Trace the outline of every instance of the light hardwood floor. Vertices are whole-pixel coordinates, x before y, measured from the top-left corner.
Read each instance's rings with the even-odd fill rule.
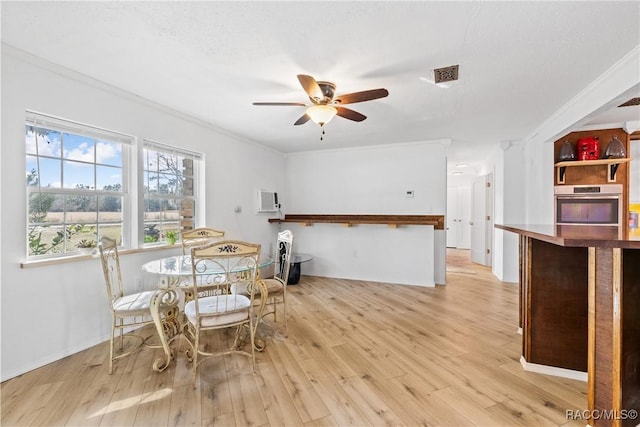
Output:
[[[176,360],[163,374],[150,369],[157,351],[146,349],[116,362],[113,375],[108,375],[108,344],[104,343],[1,384],[1,426],[64,426],[163,426],[167,425],[306,426],[334,425],[339,426],[502,426],[585,425],[584,421],[567,421],[566,410],[586,410],[586,383],[526,372],[520,367],[521,336],[517,334],[517,286],[496,281],[488,268],[468,263],[468,251],[448,250],[447,285],[429,288],[304,276],[298,285],[289,286],[289,337],[283,335],[280,322],[262,325],[262,331],[268,338],[268,348],[257,356],[257,373],[252,373],[246,358],[235,354],[203,363],[194,385],[182,344]],[[214,342],[226,337],[211,336]]]

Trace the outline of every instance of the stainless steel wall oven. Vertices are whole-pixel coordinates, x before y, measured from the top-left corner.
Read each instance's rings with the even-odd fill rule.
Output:
[[[623,216],[622,184],[604,184],[602,185],[566,185],[554,187],[555,225],[591,225],[614,226],[622,226]]]

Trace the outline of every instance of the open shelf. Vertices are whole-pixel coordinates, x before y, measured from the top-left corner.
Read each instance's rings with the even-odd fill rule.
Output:
[[[606,165],[608,169],[607,177],[609,182],[615,182],[615,175],[619,164],[630,162],[631,158],[614,158],[610,159],[587,160],[571,161],[556,162],[554,166],[558,169],[558,184],[565,184],[564,178],[566,167],[580,167],[589,166]]]
[[[273,218],[267,220],[271,223],[284,223],[289,222],[298,223],[305,226],[309,226],[315,223],[330,223],[341,224],[346,227],[350,227],[357,224],[385,224],[392,228],[396,228],[402,225],[431,225],[437,230],[444,230],[444,215],[356,215],[358,214],[346,215],[316,214],[287,214],[283,219]]]

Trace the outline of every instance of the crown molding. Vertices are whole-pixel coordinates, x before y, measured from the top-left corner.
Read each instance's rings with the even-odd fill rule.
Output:
[[[393,149],[422,146],[427,145],[440,145],[445,147],[451,144],[451,139],[439,139],[435,140],[431,140],[419,141],[400,143],[386,144],[370,145],[354,147],[349,147],[330,149],[301,151],[288,153],[284,157],[290,157],[312,153],[327,153],[336,152],[359,151],[368,151],[382,149]]]
[[[151,108],[180,119],[205,128],[230,138],[236,141],[260,148],[280,155],[284,155],[284,153],[273,148],[245,138],[241,136],[202,119],[148,99],[123,89],[61,65],[52,62],[44,58],[40,57],[3,42],[0,45],[0,50],[3,56],[8,56],[20,61],[24,62],[77,82],[115,95],[126,100]]]
[[[581,120],[615,100],[620,95],[640,84],[640,74],[638,70],[640,66],[640,45],[637,45],[630,51],[600,76],[555,112],[529,135],[524,140],[554,140],[578,127]]]

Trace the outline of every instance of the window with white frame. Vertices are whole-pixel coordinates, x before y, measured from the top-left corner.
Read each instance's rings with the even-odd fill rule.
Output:
[[[27,214],[27,257],[51,257],[77,254],[96,247],[99,237],[106,236],[113,238],[121,245],[126,242],[128,229],[126,222],[128,201],[129,152],[134,137],[107,130],[28,111],[25,125]]]
[[[196,209],[197,173],[202,154],[151,141],[145,139],[143,149],[144,234],[144,245],[151,245],[161,243],[173,243],[179,238],[182,231],[193,229],[196,223]]]

